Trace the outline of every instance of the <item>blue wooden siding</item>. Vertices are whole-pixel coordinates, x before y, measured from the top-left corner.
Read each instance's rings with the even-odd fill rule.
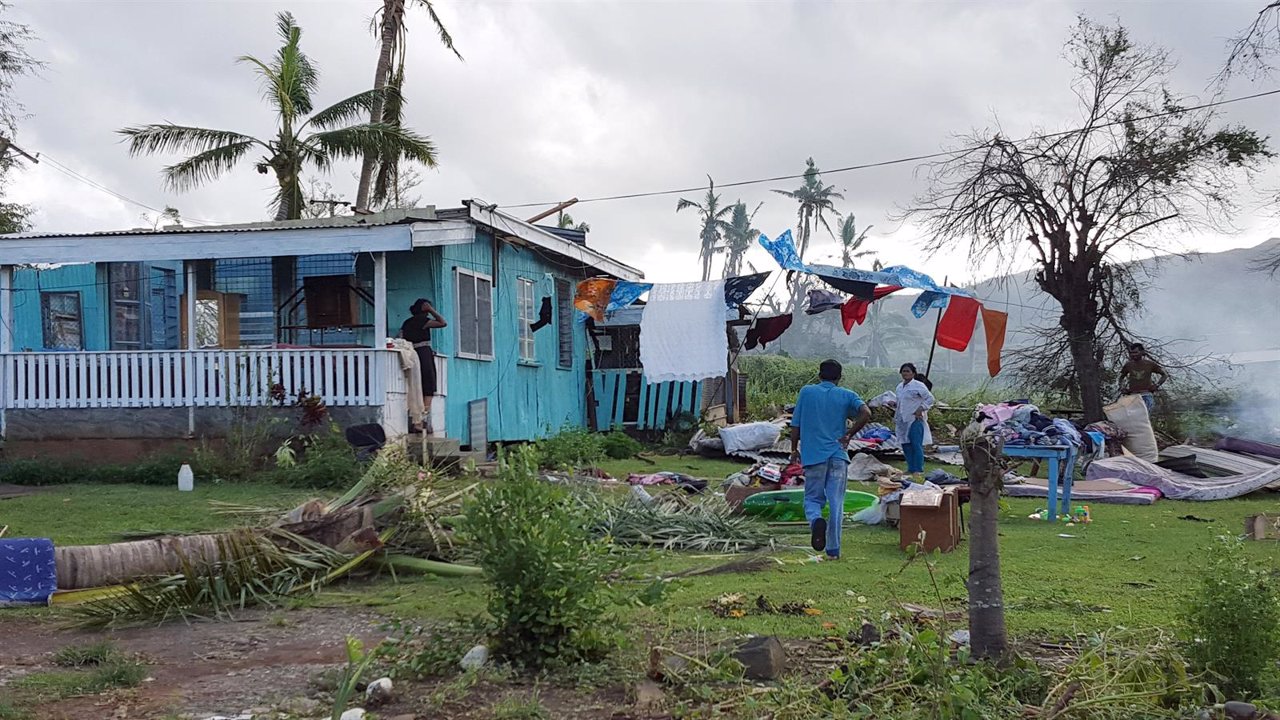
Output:
[[[105,264],[63,265],[52,269],[17,268],[13,278],[13,313],[12,328],[14,349],[38,351],[45,349],[41,292],[62,292],[78,294],[80,300],[83,349],[93,351],[110,350],[108,288]],[[148,303],[164,303],[162,308],[149,307],[152,339],[156,347],[177,347],[179,322],[177,298],[183,291],[181,262],[157,262],[147,264],[142,276],[150,291]],[[155,327],[156,322],[164,323],[163,327]],[[169,277],[164,270],[173,271]]]
[[[493,320],[494,356],[493,360],[476,360],[457,357],[458,308],[454,280],[457,268],[493,277],[493,238],[481,229],[473,243],[388,254],[388,334],[395,335],[413,300],[421,296],[432,300],[451,327],[433,332],[433,348],[448,360],[446,431],[448,437],[463,440],[468,436],[467,403],[480,398],[488,399],[488,433],[490,441],[530,440],[553,434],[566,425],[580,427],[586,424],[585,385],[586,328],[572,318],[553,317],[553,324],[534,333],[535,362],[519,362],[517,286],[520,279],[533,280],[535,317],[543,297],[554,297],[554,279],[558,277],[577,282],[577,276],[528,249],[518,250],[504,243],[499,249],[497,276],[493,278]],[[568,368],[559,367],[557,331],[561,322],[573,323],[573,361]]]
[[[595,430],[604,431],[623,426],[633,426],[639,430],[664,430],[669,420],[676,415],[687,413],[697,416],[701,410],[703,387],[702,381],[648,383],[640,372],[632,370],[598,370],[593,373],[593,388],[597,406]],[[635,377],[640,385],[636,408],[628,408],[626,402],[629,377]]]

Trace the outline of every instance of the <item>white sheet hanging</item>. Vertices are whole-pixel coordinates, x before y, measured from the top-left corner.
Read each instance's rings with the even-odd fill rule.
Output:
[[[724,376],[727,372],[728,343],[725,322],[724,280],[656,285],[649,292],[649,299],[640,322],[640,358],[647,382],[692,381]]]

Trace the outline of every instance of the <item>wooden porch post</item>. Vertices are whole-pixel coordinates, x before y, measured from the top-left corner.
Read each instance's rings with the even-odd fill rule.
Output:
[[[387,325],[387,292],[386,261],[384,252],[376,252],[374,256],[374,327],[373,348],[384,348],[388,330]]]
[[[197,299],[196,276],[196,262],[192,260],[183,260],[185,276],[185,299],[186,337],[184,359],[184,392],[188,410],[188,433],[190,437],[195,437],[195,359],[193,351],[198,348],[196,318]]]
[[[12,281],[13,265],[0,265],[0,353],[8,353],[12,351],[13,342],[14,322],[12,314]],[[7,376],[8,358],[4,357],[0,363],[0,440],[5,438],[7,429],[5,413],[9,388],[9,380]]]
[[[13,265],[2,265],[0,269],[0,322],[0,353],[12,352],[13,346],[14,320],[12,314],[12,291]]]

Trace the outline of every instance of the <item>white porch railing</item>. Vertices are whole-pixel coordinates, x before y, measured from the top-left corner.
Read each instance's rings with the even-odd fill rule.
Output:
[[[320,397],[329,406],[382,406],[385,401],[385,375],[394,354],[376,349],[306,349],[302,350],[238,349],[226,350],[112,352],[53,352],[0,354],[0,408],[21,409],[129,407],[248,406],[271,404],[282,393],[290,402],[302,392]]]

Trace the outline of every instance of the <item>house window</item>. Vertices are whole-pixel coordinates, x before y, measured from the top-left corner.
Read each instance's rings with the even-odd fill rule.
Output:
[[[110,299],[110,327],[111,347],[115,350],[139,350],[144,348],[144,328],[143,303],[140,263],[110,263],[108,267],[108,295]]]
[[[79,292],[41,292],[41,308],[43,324],[43,345],[46,350],[83,350],[81,300]]]
[[[456,268],[457,344],[457,357],[482,360],[493,360],[493,316],[492,303],[493,287],[491,277]]]
[[[563,369],[572,368],[574,356],[574,348],[573,337],[576,321],[574,312],[572,287],[569,281],[564,279],[555,279],[555,296],[557,320],[558,355],[558,366]]]
[[[536,362],[536,350],[534,334],[530,326],[536,321],[534,301],[534,280],[519,278],[517,282],[517,323],[519,350],[519,357],[522,362]]]

